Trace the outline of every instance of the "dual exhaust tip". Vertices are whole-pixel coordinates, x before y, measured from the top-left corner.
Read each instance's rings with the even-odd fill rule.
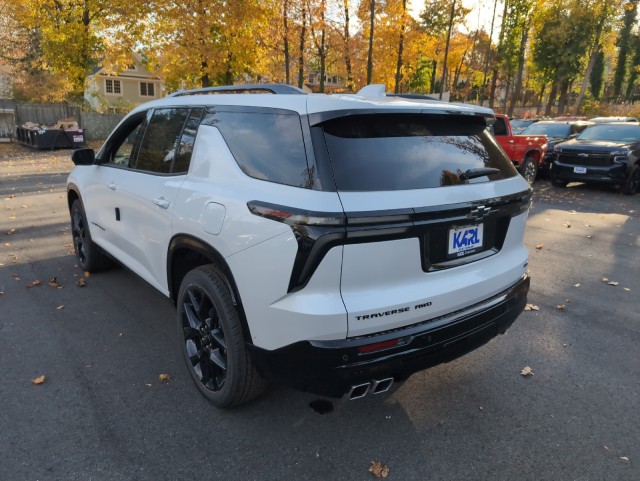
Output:
[[[364,398],[368,393],[377,394],[387,392],[391,387],[394,382],[394,378],[392,377],[379,380],[373,380],[369,382],[356,385],[353,385],[350,389],[348,394],[349,400],[354,400]]]

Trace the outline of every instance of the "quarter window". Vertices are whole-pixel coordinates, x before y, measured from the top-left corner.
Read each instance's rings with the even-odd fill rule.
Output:
[[[204,123],[218,128],[240,168],[250,177],[277,183],[306,188],[311,188],[310,172],[307,163],[300,118],[297,113],[284,111],[269,112],[265,111],[259,112],[219,111],[208,111]]]
[[[174,165],[172,169],[172,173],[184,173],[188,172],[189,166],[197,131],[200,121],[202,115],[203,109],[199,108],[192,109],[180,139],[179,146],[176,155]]]

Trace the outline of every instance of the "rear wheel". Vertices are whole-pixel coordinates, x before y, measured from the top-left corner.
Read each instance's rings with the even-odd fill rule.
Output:
[[[195,268],[187,274],[182,282],[177,302],[179,336],[181,347],[190,375],[200,391],[210,402],[221,408],[235,407],[260,395],[269,385],[259,374],[247,350],[238,313],[223,276],[212,264]]]
[[[106,269],[111,265],[111,261],[92,240],[86,216],[81,201],[77,199],[72,203],[71,212],[71,223],[73,242],[77,260],[81,269],[87,272],[95,272]]]
[[[533,184],[537,174],[537,169],[538,171],[536,160],[529,156],[525,158],[521,167],[521,174],[530,185]]]
[[[624,194],[631,195],[635,194],[640,188],[640,166],[635,165],[631,170],[624,183],[622,187],[622,191]]]

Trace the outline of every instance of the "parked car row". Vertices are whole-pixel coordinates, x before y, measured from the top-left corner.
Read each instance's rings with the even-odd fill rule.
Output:
[[[498,143],[503,147],[514,164],[529,183],[533,182],[538,172],[548,173],[554,186],[563,187],[570,182],[579,182],[605,184],[618,186],[624,194],[635,194],[640,188],[640,125],[636,117],[596,117],[587,121],[582,118],[565,118],[561,120],[541,120],[533,121],[516,136],[515,121],[510,121],[506,116],[496,115],[496,121],[492,129]],[[514,154],[515,146],[524,146],[518,152]],[[541,139],[546,139],[545,146],[541,144]]]

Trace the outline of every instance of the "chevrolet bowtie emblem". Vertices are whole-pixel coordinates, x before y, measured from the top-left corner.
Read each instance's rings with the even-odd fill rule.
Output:
[[[474,220],[480,220],[487,216],[490,212],[491,211],[491,207],[479,206],[478,207],[472,210],[467,216],[469,219]]]

